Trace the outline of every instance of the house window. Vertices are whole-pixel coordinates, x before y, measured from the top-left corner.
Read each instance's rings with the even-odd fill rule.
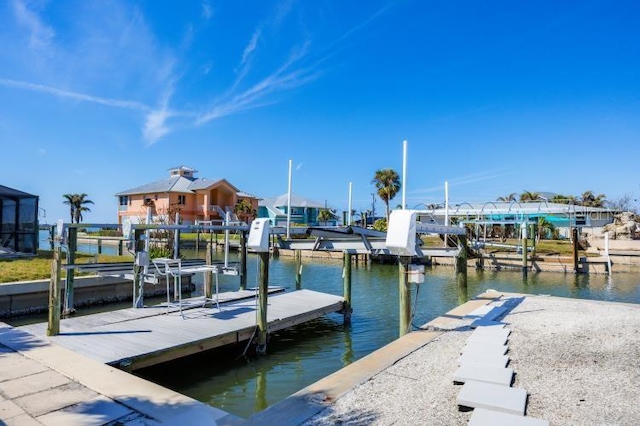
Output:
[[[178,195],[178,204],[181,205],[185,205],[186,203],[186,196],[184,195]]]
[[[128,196],[120,196],[119,199],[119,205],[121,206],[125,206],[129,204]]]

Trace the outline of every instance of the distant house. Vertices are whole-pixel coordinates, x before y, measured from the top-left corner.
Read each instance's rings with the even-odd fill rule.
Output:
[[[15,252],[36,254],[38,246],[38,196],[33,195],[14,189],[0,185],[0,254]]]
[[[249,223],[253,218],[249,213],[239,214],[239,218],[233,213],[235,205],[243,200],[256,212],[258,208],[258,198],[254,196],[241,191],[225,179],[217,179],[195,178],[196,170],[183,166],[170,168],[168,178],[149,183],[115,194],[118,198],[118,223],[122,223],[125,218],[129,218],[134,224],[145,220],[148,208],[152,208],[152,217],[166,217],[179,211],[181,223],[192,224],[198,221],[223,221],[228,211],[232,220],[242,220]]]
[[[293,194],[291,194],[291,209],[290,220],[292,224],[296,224],[312,226],[324,225],[329,226],[335,226],[337,222],[336,218],[319,224],[318,219],[319,211],[325,208],[324,204]],[[286,225],[287,218],[288,195],[286,193],[275,198],[265,198],[259,201],[258,217],[263,218],[269,218],[271,225]]]

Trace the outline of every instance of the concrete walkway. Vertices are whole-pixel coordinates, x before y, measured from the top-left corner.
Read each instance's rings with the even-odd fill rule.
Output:
[[[34,425],[152,425],[167,424],[188,425],[193,424],[202,425],[235,424],[239,419],[223,411],[197,401],[193,399],[114,368],[110,367],[43,340],[0,323],[0,424],[25,426]]]

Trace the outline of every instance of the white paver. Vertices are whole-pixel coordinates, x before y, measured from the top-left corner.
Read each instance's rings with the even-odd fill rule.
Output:
[[[506,324],[501,322],[482,318],[479,318],[472,322],[469,326],[472,328],[498,326],[506,327]]]
[[[454,372],[453,379],[454,383],[465,383],[470,380],[486,383],[491,383],[506,386],[511,386],[514,372],[512,368],[496,367],[468,363],[464,363]]]
[[[474,352],[480,352],[488,354],[504,355],[508,350],[508,345],[503,345],[487,343],[469,342],[462,348],[461,353]]]
[[[550,422],[546,420],[529,417],[503,413],[496,411],[479,408],[474,410],[468,424],[470,426],[494,426],[498,425],[521,426],[549,426]]]
[[[484,320],[490,321],[494,320],[499,317],[506,313],[509,309],[502,307],[489,305],[485,305],[477,309],[466,315],[464,318],[470,318],[468,319],[476,318],[480,318]]]
[[[458,405],[462,407],[479,408],[483,408],[515,415],[524,416],[526,406],[527,394],[526,389],[508,387],[504,386],[473,381],[468,381],[462,387],[458,395],[457,400]]]
[[[505,345],[508,341],[508,337],[502,335],[492,334],[472,334],[467,341],[469,343],[483,343],[501,345]]]
[[[503,323],[501,323],[498,325],[477,327],[472,333],[472,335],[496,335],[508,337],[511,333],[510,329],[505,327]]]
[[[471,364],[484,365],[492,367],[506,367],[509,362],[509,357],[505,355],[487,354],[483,352],[479,352],[469,351],[461,355],[457,360],[459,365],[466,364]]]

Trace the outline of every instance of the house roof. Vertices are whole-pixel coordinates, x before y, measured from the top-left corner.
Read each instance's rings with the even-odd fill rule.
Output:
[[[219,183],[224,182],[234,190],[238,196],[250,198],[258,198],[253,195],[241,191],[225,179],[190,178],[176,175],[171,177],[153,182],[114,194],[117,196],[145,194],[174,192],[175,193],[194,193],[196,190],[205,189]]]
[[[324,204],[292,193],[291,196],[291,206],[294,207],[322,208],[326,207]],[[260,201],[259,205],[267,207],[277,208],[282,207],[286,207],[288,204],[288,194],[286,193],[274,198],[265,198]]]
[[[36,198],[36,196],[34,195],[11,188],[1,185],[0,186],[0,197],[11,198]]]

